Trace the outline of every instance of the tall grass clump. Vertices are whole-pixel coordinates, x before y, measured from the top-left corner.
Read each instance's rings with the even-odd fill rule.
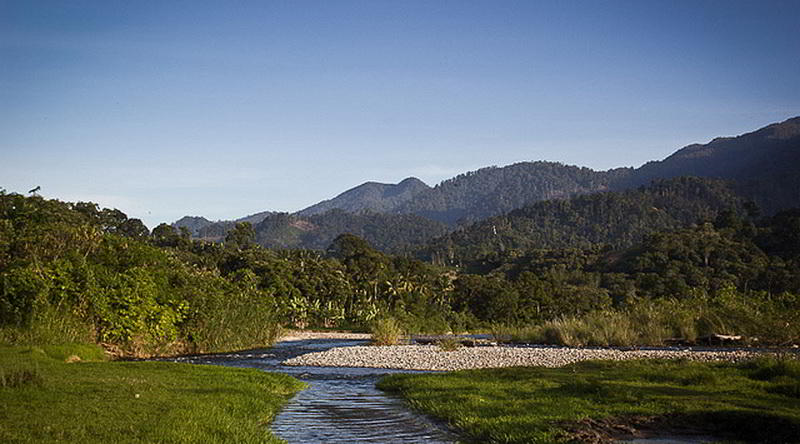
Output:
[[[454,351],[459,349],[463,347],[462,341],[459,337],[455,336],[447,336],[437,341],[437,345],[441,351]]]
[[[373,343],[377,345],[397,345],[404,341],[405,337],[405,331],[397,320],[393,318],[383,318],[375,321],[372,325],[370,331]]]
[[[637,335],[632,322],[625,314],[617,311],[605,310],[603,311],[591,312],[581,317],[562,317],[546,322],[540,327],[529,332],[526,336],[530,340],[547,344],[573,346],[577,347],[584,346],[629,346],[637,343]]]

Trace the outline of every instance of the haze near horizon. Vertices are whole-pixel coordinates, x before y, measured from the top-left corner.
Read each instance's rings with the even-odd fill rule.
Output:
[[[297,211],[366,181],[394,183],[413,175],[432,185],[457,174],[487,166],[534,160],[548,160],[600,169],[637,165],[663,157],[688,144],[739,134],[800,114],[800,59],[797,55],[799,3],[790,1],[608,2],[243,2],[235,3],[78,1],[74,2],[4,1],[0,3],[0,107],[0,187],[20,194],[41,185],[43,197],[96,202],[142,219],[150,227],[188,214],[229,220],[264,210]]]

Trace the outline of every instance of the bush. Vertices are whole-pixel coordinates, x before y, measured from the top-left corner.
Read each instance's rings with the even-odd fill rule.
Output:
[[[451,336],[447,336],[437,341],[438,347],[443,351],[454,351],[462,347],[463,345],[459,337]]]
[[[371,328],[372,342],[377,345],[394,345],[399,344],[404,341],[405,333],[403,329],[397,321],[393,318],[384,318],[378,320],[373,323]]]

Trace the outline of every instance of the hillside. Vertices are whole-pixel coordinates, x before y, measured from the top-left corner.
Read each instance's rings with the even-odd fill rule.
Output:
[[[448,230],[444,224],[414,215],[406,215],[365,212],[357,214],[335,209],[322,214],[305,217],[294,214],[281,213],[269,217],[254,227],[258,244],[271,248],[280,248],[325,250],[337,236],[343,233],[349,233],[363,238],[378,250],[389,252],[398,252],[407,249],[411,246],[423,244],[429,239],[446,234]]]
[[[456,176],[441,183],[432,188],[415,178],[408,178],[398,184],[368,182],[296,213],[292,222],[281,222],[259,238],[263,245],[273,245],[294,248],[325,248],[323,240],[335,238],[335,227],[366,236],[380,249],[390,245],[392,250],[411,241],[425,243],[433,233],[440,233],[442,223],[451,227],[467,225],[541,201],[556,199],[565,199],[598,192],[628,190],[648,185],[655,180],[687,176],[717,178],[731,181],[731,189],[745,199],[754,201],[765,214],[772,214],[783,209],[800,206],[800,116],[736,137],[717,138],[709,143],[687,146],[663,160],[650,162],[637,169],[627,168],[599,171],[551,162],[523,162],[503,167],[488,167]],[[219,240],[239,221],[248,221],[255,225],[272,213],[265,212],[235,221],[212,222],[200,217],[186,217],[172,225],[189,227],[193,236],[210,240]],[[396,220],[405,220],[421,230],[415,235],[402,234],[403,239],[397,242],[385,240],[374,242],[385,234],[396,232]],[[381,219],[369,212],[416,216],[408,219],[386,217]],[[338,213],[326,216],[332,209],[351,214],[350,220]],[[375,223],[389,223],[389,227],[375,227]],[[598,242],[606,242],[599,238],[591,238]],[[308,218],[324,216],[314,221]]]
[[[234,220],[222,220],[213,222],[203,217],[193,216],[186,216],[170,224],[175,228],[186,227],[190,232],[192,237],[214,241],[222,239],[228,231],[234,227],[236,223],[247,222],[253,225],[257,224],[266,218],[277,213],[270,211],[264,211]]]
[[[755,201],[765,213],[771,214],[783,209],[800,206],[800,127],[800,116],[735,137],[720,137],[706,144],[694,144],[683,148],[661,161],[649,162],[615,183],[613,189],[624,189],[647,184],[655,179],[682,176],[694,176],[727,179],[735,182],[734,189],[747,198]]]
[[[537,201],[558,198],[566,198],[577,195],[607,190],[612,182],[628,173],[629,169],[619,169],[600,172],[589,169],[552,162],[523,162],[503,167],[490,167],[459,175],[443,182],[430,190],[420,194],[397,208],[394,212],[403,213],[412,213],[449,224],[466,223],[479,220],[506,212]]]
[[[576,197],[568,200],[551,200],[539,202],[513,211],[501,216],[492,217],[432,241],[423,254],[426,258],[451,263],[472,260],[489,254],[512,250],[571,248],[586,248],[596,244],[609,244],[615,247],[626,247],[642,240],[645,235],[656,232],[674,230],[699,221],[714,220],[722,209],[742,209],[743,203],[723,182],[706,179],[684,177],[660,182],[634,190],[600,193]]]
[[[189,230],[189,231],[193,237],[199,237],[200,230],[211,225],[215,223],[203,217],[199,216],[185,216],[180,219],[176,221],[171,224],[174,228],[179,228],[184,227]]]
[[[353,213],[361,212],[366,210],[378,212],[389,212],[421,193],[431,188],[418,178],[410,177],[397,184],[389,184],[374,182],[368,182],[346,191],[329,200],[323,201],[297,212],[298,216],[310,216],[324,213],[333,209],[338,209]]]

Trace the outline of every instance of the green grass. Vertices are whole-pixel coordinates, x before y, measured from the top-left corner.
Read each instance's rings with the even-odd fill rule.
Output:
[[[0,443],[19,443],[77,442],[82,443],[177,443],[214,442],[261,443],[281,442],[270,433],[267,425],[284,402],[302,387],[302,383],[286,375],[271,374],[256,370],[157,362],[103,362],[102,350],[94,346],[78,345],[41,347],[0,346]],[[81,357],[81,362],[65,363],[72,354]]]
[[[445,421],[461,433],[467,442],[494,443],[539,443],[566,442],[572,437],[564,429],[576,430],[589,419],[616,422],[631,421],[635,418],[660,418],[679,425],[694,425],[724,439],[752,442],[800,443],[800,362],[766,360],[742,365],[695,363],[677,361],[588,361],[561,368],[516,368],[473,370],[439,374],[403,374],[387,376],[379,382],[379,389],[405,397],[412,407]]]

